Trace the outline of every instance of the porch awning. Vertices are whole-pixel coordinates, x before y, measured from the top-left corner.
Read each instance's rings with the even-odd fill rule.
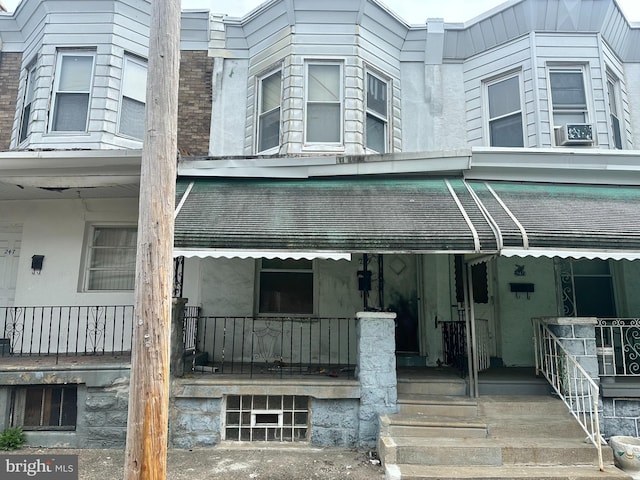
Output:
[[[532,256],[616,259],[640,259],[640,187],[501,182],[488,182],[470,181],[469,183],[497,228],[501,245],[501,254],[505,256]]]
[[[189,251],[212,256],[238,256],[237,252],[254,253],[280,252],[288,256],[298,253],[310,252],[318,256],[344,253],[497,253],[495,234],[463,179],[369,179],[356,181],[352,179],[321,179],[287,180],[199,178],[194,180],[180,179],[177,186],[177,202],[175,224],[174,255]],[[220,255],[221,252],[236,252],[229,255]]]

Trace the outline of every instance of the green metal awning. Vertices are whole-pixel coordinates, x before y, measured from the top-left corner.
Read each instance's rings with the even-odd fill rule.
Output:
[[[496,253],[498,248],[495,233],[465,182],[461,178],[451,179],[326,179],[283,180],[199,178],[195,179],[180,179],[177,186],[174,250],[175,256],[253,256],[306,255],[334,258],[333,254],[370,253]]]
[[[468,183],[476,193],[479,201],[496,228],[501,254],[505,256],[546,256],[627,259],[640,259],[640,187],[536,183],[492,182],[469,181]]]

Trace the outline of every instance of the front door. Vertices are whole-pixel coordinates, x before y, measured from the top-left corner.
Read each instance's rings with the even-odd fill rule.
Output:
[[[21,239],[21,229],[17,228],[4,228],[0,227],[0,307],[13,306],[14,302],[16,286]]]

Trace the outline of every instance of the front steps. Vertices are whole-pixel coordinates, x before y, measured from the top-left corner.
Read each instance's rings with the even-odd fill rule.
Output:
[[[610,447],[603,446],[605,472],[598,471],[597,450],[591,443],[585,443],[585,434],[560,400],[549,396],[489,396],[476,399],[447,395],[424,395],[403,393],[399,397],[400,413],[380,416],[380,436],[378,450],[384,466],[387,480],[414,479],[575,479],[631,479],[613,466]]]

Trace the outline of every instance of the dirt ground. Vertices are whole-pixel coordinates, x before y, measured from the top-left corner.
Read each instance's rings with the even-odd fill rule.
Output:
[[[167,480],[230,480],[251,479],[296,480],[319,479],[342,480],[346,479],[363,480],[371,480],[384,479],[384,472],[374,452],[370,452],[333,448],[320,448],[305,446],[284,447],[267,445],[263,446],[242,444],[238,446],[188,450],[169,449],[167,464]],[[46,449],[26,448],[17,451],[5,453],[26,454],[56,454],[79,455],[79,480],[122,480],[125,450],[101,449]]]

